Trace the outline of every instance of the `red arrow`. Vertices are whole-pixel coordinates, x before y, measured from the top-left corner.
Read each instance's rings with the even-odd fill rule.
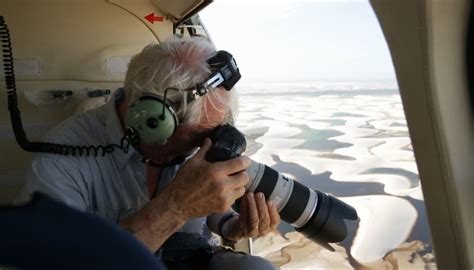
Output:
[[[153,24],[155,21],[162,22],[164,18],[165,17],[159,16],[155,16],[154,13],[150,13],[149,15],[145,16],[145,19],[149,21],[149,22]]]

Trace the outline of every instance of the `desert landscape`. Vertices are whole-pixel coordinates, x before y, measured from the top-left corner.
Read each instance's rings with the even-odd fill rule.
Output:
[[[253,241],[254,254],[270,259],[284,269],[414,269],[436,268],[420,183],[400,96],[396,87],[375,84],[358,86],[343,84],[287,84],[262,87],[261,85],[247,85],[239,88],[240,113],[236,122],[237,127],[246,135],[248,145],[246,154],[256,161],[266,164],[309,187],[336,196],[356,209],[360,220],[349,226],[349,238],[338,244],[331,244],[337,252],[331,252],[306,239],[285,222],[278,227],[280,232]]]

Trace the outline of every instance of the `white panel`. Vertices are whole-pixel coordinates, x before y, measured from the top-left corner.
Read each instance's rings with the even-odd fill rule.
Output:
[[[125,76],[127,69],[131,59],[130,57],[111,57],[106,59],[106,71],[108,76],[115,76],[120,75]]]

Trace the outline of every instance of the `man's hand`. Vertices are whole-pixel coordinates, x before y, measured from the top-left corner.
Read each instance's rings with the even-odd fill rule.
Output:
[[[241,200],[240,211],[240,215],[231,219],[224,224],[222,230],[223,237],[232,240],[238,240],[244,237],[253,237],[262,236],[276,230],[281,220],[277,208],[270,200],[266,201],[263,193],[259,192],[260,193],[247,193]]]
[[[204,158],[211,145],[211,141],[207,138],[203,145],[196,155],[187,161],[178,172],[174,180],[158,195],[134,215],[120,223],[126,229],[133,232],[135,236],[154,252],[160,247],[165,240],[188,220],[192,218],[207,216],[213,213],[221,213],[227,211],[237,198],[241,197],[246,192],[244,187],[248,181],[248,176],[245,170],[252,163],[246,156],[227,161],[213,163],[207,162]]]
[[[249,180],[245,170],[251,163],[250,159],[246,157],[240,157],[226,161],[212,163],[205,161],[205,156],[211,145],[211,141],[206,139],[203,145],[197,153],[189,160],[188,160],[178,172],[175,178],[163,192],[158,196],[165,196],[177,205],[177,210],[188,219],[205,216],[215,213],[221,213],[227,211],[234,201],[245,194],[245,186]]]

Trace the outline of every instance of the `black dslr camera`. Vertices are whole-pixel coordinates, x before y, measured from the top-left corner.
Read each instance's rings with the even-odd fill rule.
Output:
[[[267,200],[271,199],[276,206],[282,219],[286,222],[294,226],[296,231],[300,232],[308,238],[330,250],[335,251],[329,244],[343,241],[347,235],[347,229],[346,220],[358,220],[357,211],[351,206],[330,195],[317,190],[313,190],[298,182],[283,175],[271,168],[258,162],[252,161],[251,165],[247,170],[249,181],[245,187],[247,192],[262,192]],[[246,150],[246,141],[243,134],[233,126],[227,124],[219,126],[211,132],[210,137],[213,143],[211,148],[206,155],[206,160],[210,162],[224,161],[238,157]]]

